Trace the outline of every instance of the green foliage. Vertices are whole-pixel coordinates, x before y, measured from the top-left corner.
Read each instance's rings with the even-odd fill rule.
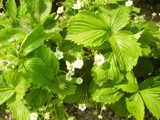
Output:
[[[150,111],[150,113],[151,111],[153,115],[156,116],[157,119],[160,119],[160,114],[159,116],[160,108],[159,106],[160,102],[160,88],[158,87],[154,87],[156,88],[147,89],[140,91],[140,93],[147,107]]]
[[[105,104],[121,116],[133,116],[138,120],[144,120],[145,105],[154,116],[160,119],[160,101],[160,73],[159,68],[160,64],[160,29],[153,21],[144,19],[137,13],[141,10],[133,6],[125,6],[125,0],[92,0],[80,1],[64,0],[59,2],[50,0],[0,0],[0,8],[2,12],[0,14],[0,75],[0,105],[7,105],[11,110],[16,120],[29,120],[31,111],[37,113],[39,119],[46,119],[46,113],[50,115],[48,119],[61,120],[67,120],[69,116],[64,108],[64,103],[72,104],[76,105],[82,103],[91,103],[90,107],[101,104]],[[82,78],[81,82],[77,81],[78,77]],[[80,8],[75,8],[78,3]],[[140,18],[136,21],[136,17]]]
[[[144,120],[144,104],[142,99],[139,93],[136,93],[136,94],[127,99],[126,102],[128,111],[138,120]]]

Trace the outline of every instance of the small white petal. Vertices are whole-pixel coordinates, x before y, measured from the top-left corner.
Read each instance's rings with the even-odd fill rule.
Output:
[[[82,111],[84,111],[86,109],[86,105],[84,104],[79,104],[78,108]]]
[[[75,9],[80,9],[81,7],[81,5],[79,4],[74,4],[72,8]]]
[[[131,0],[127,0],[129,1],[125,2],[125,6],[127,6],[128,7],[133,5],[133,1]]]
[[[105,60],[104,56],[101,54],[96,54],[94,57],[94,64],[97,64],[99,66],[103,64]]]
[[[69,62],[70,61],[66,61],[67,69],[68,70],[74,71],[74,69],[75,71],[74,64]]]
[[[34,112],[33,111],[30,115],[30,120],[37,120],[38,116],[38,114]]]
[[[73,71],[69,71],[66,75],[66,80],[71,81],[72,79],[72,75],[73,77],[74,73]]]
[[[83,64],[83,60],[77,59],[74,63],[74,67],[80,69],[82,68]]]
[[[83,83],[83,79],[80,77],[76,79],[76,83],[79,84]]]
[[[55,51],[57,52],[54,52],[55,55],[58,60],[62,59],[64,56],[63,57],[63,52],[58,50]]]
[[[57,14],[60,14],[64,12],[64,6],[60,6],[62,7],[58,7],[57,12]]]

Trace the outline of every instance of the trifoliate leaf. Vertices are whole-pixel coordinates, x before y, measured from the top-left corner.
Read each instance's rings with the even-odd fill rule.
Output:
[[[10,97],[12,97],[14,93],[15,93],[14,88],[10,87],[6,87],[4,88],[0,88],[0,105],[7,101]]]
[[[68,34],[67,39],[73,41],[79,45],[89,46],[93,47],[95,46],[99,46],[106,41],[110,33],[110,31],[106,22],[102,20],[99,16],[92,12],[86,11],[81,11],[75,16],[70,19],[68,27]]]
[[[96,90],[92,95],[92,99],[97,102],[102,102],[106,104],[112,104],[119,100],[119,99],[125,94],[117,89],[113,88],[103,88],[99,90]]]
[[[153,115],[158,119],[160,119],[160,113],[159,115],[160,111],[160,105],[159,107],[160,103],[160,87],[154,87],[156,88],[145,89],[141,91],[140,92],[141,95],[143,100],[146,105],[146,106]]]
[[[135,93],[137,94],[133,94],[130,98],[126,99],[127,108],[130,113],[138,120],[144,120],[144,111],[145,107],[144,109],[144,104],[142,99],[139,93]]]
[[[13,113],[14,118],[17,120],[30,120],[30,112],[29,111],[22,101],[13,101],[15,102],[11,102],[9,105],[9,106]]]
[[[133,68],[137,63],[138,59],[141,54],[141,50],[140,45],[136,40],[133,35],[128,33],[128,32],[123,31],[119,32],[121,31],[114,33],[110,38],[109,37],[111,45],[116,58],[119,64],[118,65],[121,70],[126,71],[131,71]]]
[[[40,89],[34,89],[27,95],[26,99],[29,104],[29,105],[37,107],[42,107],[47,101],[51,99],[52,95],[51,92],[46,91],[48,90],[42,89],[38,88]]]

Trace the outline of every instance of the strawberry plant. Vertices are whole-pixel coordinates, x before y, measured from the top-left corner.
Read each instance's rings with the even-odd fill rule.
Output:
[[[81,111],[85,111],[87,106],[95,107],[96,104],[108,107],[121,116],[129,117],[133,116],[138,120],[144,120],[145,109],[147,109],[158,119],[160,119],[160,75],[159,71],[160,45],[160,28],[151,20],[146,21],[143,15],[139,15],[140,9],[135,7],[132,0],[79,0],[75,1],[69,0],[58,1],[46,0],[1,0],[0,3],[1,12],[0,17],[0,71],[0,106],[11,110],[15,119],[20,120],[52,119],[63,120],[72,119],[65,110],[64,104],[76,104]],[[103,118],[100,114],[99,117]]]

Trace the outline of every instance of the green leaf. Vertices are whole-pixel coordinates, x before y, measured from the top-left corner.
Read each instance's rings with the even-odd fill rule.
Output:
[[[28,94],[26,99],[29,104],[29,105],[37,107],[43,107],[41,106],[45,105],[45,103],[51,99],[52,95],[52,93],[47,91],[48,90],[37,88],[39,89],[34,89]]]
[[[21,80],[15,88],[15,92],[18,93],[16,95],[16,99],[17,101],[23,99],[24,95],[25,97],[25,92],[27,91],[30,86],[29,82],[24,79],[21,78]]]
[[[131,71],[133,68],[137,63],[138,59],[141,54],[141,49],[139,45],[140,45],[136,40],[133,35],[128,33],[129,32],[122,31],[118,31],[120,32],[117,32],[110,37],[110,42],[114,53],[117,60],[119,64],[118,64],[120,69],[124,71]]]
[[[14,28],[10,28],[8,29],[4,29],[0,30],[0,34],[1,32],[0,37],[0,42],[2,45],[5,41],[6,42],[9,44],[11,43],[8,41],[13,40],[18,40],[24,37],[25,34],[21,31],[18,29]]]
[[[53,71],[53,73],[51,73],[55,76],[58,72],[59,68],[59,64],[58,60],[55,56],[52,50],[46,46],[42,46],[35,51],[35,56],[41,58],[48,68],[52,69]]]
[[[32,74],[33,79],[33,83],[37,84],[42,86],[45,85],[49,84],[49,80],[50,82],[54,77],[54,73],[52,69],[48,68],[44,62],[39,58],[33,58],[35,57],[31,58],[24,62],[24,67],[26,71],[27,72]]]
[[[102,102],[106,104],[112,104],[119,100],[124,94],[125,93],[123,93],[117,89],[113,88],[103,88],[99,90],[94,91],[96,92],[92,94],[92,99],[97,102]]]
[[[6,6],[7,10],[8,13],[10,17],[15,18],[16,18],[17,14],[17,8],[16,1],[14,0],[7,0]]]
[[[151,77],[145,80],[139,84],[140,91],[141,90],[151,88],[160,86],[160,76],[154,76],[156,77]]]
[[[159,115],[160,111],[160,105],[159,107],[160,103],[160,87],[155,87],[157,88],[145,89],[141,91],[140,92],[140,93],[144,102],[151,113],[158,119],[160,119],[160,113]]]
[[[6,87],[4,88],[0,88],[0,105],[7,101],[8,99],[12,97],[14,93],[15,93],[14,88],[10,87]]]
[[[99,10],[99,14],[104,21],[106,21],[107,25],[108,23],[110,30],[111,28],[112,33],[113,33],[125,27],[128,23],[130,18],[129,15],[129,9],[126,7],[119,7],[116,9],[109,9],[111,8],[106,9],[106,7],[104,8],[105,7],[100,7]]]
[[[111,108],[117,115],[127,117],[130,115],[127,109],[126,103],[125,99],[127,98],[124,96],[121,98],[116,102],[115,103],[110,105],[109,107],[111,107]]]
[[[50,0],[44,0],[46,1],[42,0],[36,0],[35,3],[35,13],[37,16],[38,18],[38,15],[41,21],[47,16],[50,14],[52,6],[52,1]]]
[[[3,8],[3,0],[0,0],[0,9]]]
[[[28,109],[26,107],[22,101],[15,101],[11,103],[10,102],[9,106],[11,109],[13,113],[14,118],[17,120],[30,120],[30,113]]]
[[[137,92],[139,88],[138,85],[137,80],[134,75],[133,72],[129,72],[126,74],[126,78],[128,82],[128,84],[121,84],[116,86],[116,88],[120,89],[126,92],[132,93]]]
[[[118,66],[115,54],[113,54],[113,52],[111,53],[109,53],[105,55],[104,54],[105,58],[107,58],[105,62],[104,61],[103,65],[100,66],[94,65],[92,69],[92,73],[93,79],[96,83],[97,84],[102,85],[103,83],[108,81],[109,80],[114,80],[114,83],[118,83],[123,80],[124,80],[124,76],[121,72]]]
[[[60,76],[56,79],[55,79],[48,85],[50,90],[57,94],[61,100],[62,99],[63,99],[68,95],[74,94],[76,90],[76,87],[72,81],[68,81],[66,80],[66,76]]]
[[[113,31],[117,31],[123,28],[127,25],[130,18],[129,15],[129,10],[125,7],[119,7],[119,8],[112,11],[111,12],[111,17],[110,24]]]
[[[67,39],[73,41],[79,45],[89,46],[93,47],[95,46],[99,46],[104,43],[107,39],[110,33],[110,31],[106,22],[102,20],[99,16],[94,13],[87,11],[81,11],[75,16],[70,19],[68,27],[68,34]]]
[[[144,111],[145,107],[144,109],[144,104],[142,99],[139,93],[135,93],[137,94],[132,95],[130,98],[126,99],[127,108],[130,113],[138,120],[144,120]]]
[[[22,44],[21,52],[23,53],[20,53],[24,56],[36,49],[44,43],[44,42],[47,38],[46,34],[45,33],[42,25],[38,25],[32,32],[27,35]]]

